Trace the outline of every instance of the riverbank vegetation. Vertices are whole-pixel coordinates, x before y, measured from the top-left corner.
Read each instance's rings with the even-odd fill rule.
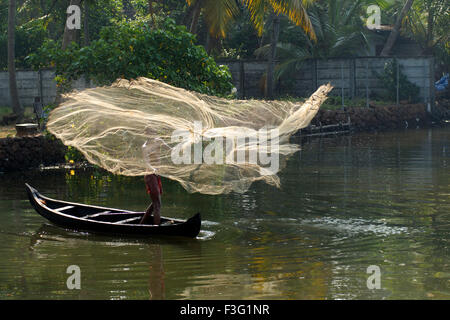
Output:
[[[437,76],[449,71],[450,46],[448,28],[450,21],[448,3],[444,0],[263,0],[189,0],[185,1],[167,0],[63,0],[0,0],[0,70],[9,70],[10,81],[15,82],[15,69],[54,68],[58,86],[56,104],[62,92],[70,89],[70,82],[83,76],[97,84],[108,84],[119,78],[149,77],[180,87],[208,94],[235,98],[230,71],[215,61],[230,59],[258,59],[269,62],[266,73],[261,80],[265,98],[279,98],[275,87],[279,81],[287,82],[310,59],[319,59],[381,55],[397,55],[395,44],[400,37],[415,49],[406,52],[416,56],[431,55],[435,57]],[[387,90],[385,96],[376,97],[377,101],[396,100],[392,84],[396,82],[395,65],[386,65],[385,74],[380,75]],[[400,100],[417,101],[418,90],[402,74],[400,69]],[[13,111],[23,117],[23,110],[14,87],[10,85]],[[66,26],[67,21],[79,23],[79,27],[71,29]],[[67,11],[70,4],[80,8],[79,17],[76,11]],[[330,107],[340,103],[329,102]],[[374,29],[369,25],[379,23]]]

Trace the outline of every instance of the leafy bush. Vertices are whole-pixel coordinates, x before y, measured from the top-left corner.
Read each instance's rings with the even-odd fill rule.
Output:
[[[395,59],[391,61],[386,63],[384,67],[384,73],[377,75],[382,82],[383,86],[386,90],[387,94],[386,98],[394,102],[397,98],[397,67],[398,61]],[[420,88],[416,85],[408,80],[406,76],[402,71],[403,67],[399,64],[399,100],[407,100],[413,103],[418,101],[419,99]]]
[[[60,44],[53,41],[46,41],[36,54],[29,55],[29,60],[35,68],[50,67],[55,67],[58,84],[63,85],[85,74],[99,84],[108,84],[119,78],[132,79],[142,76],[162,81],[177,87],[212,95],[224,96],[229,94],[233,86],[231,82],[231,75],[227,67],[217,65],[212,57],[208,56],[204,48],[194,44],[195,36],[187,32],[186,27],[177,25],[172,19],[166,19],[161,23],[161,28],[151,29],[144,19],[131,22],[120,22],[115,26],[102,28],[99,39],[92,42],[90,46],[81,48],[73,42],[65,51],[61,50]]]
[[[33,21],[16,28],[15,35],[15,54],[16,68],[21,69],[31,68],[31,66],[26,58],[30,53],[36,51],[43,43],[47,35],[45,28],[41,20]],[[0,34],[0,70],[7,70],[7,63],[8,59],[7,52],[8,45],[7,38],[7,32]]]

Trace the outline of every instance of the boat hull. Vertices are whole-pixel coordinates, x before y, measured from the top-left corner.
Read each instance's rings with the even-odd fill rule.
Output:
[[[201,215],[198,213],[186,221],[182,220],[161,217],[161,225],[157,225],[139,224],[139,220],[143,216],[144,212],[137,212],[112,208],[101,207],[63,201],[52,199],[42,195],[30,185],[26,184],[26,188],[29,200],[36,211],[42,216],[54,224],[66,228],[101,233],[123,235],[150,236],[157,235],[178,236],[182,236],[194,238],[199,234],[201,227]]]

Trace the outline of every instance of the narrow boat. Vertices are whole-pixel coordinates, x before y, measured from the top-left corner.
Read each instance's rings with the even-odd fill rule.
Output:
[[[201,226],[201,215],[198,213],[186,221],[173,218],[161,217],[161,225],[143,224],[138,224],[145,212],[137,212],[112,208],[101,207],[63,201],[53,199],[43,196],[34,188],[25,183],[28,196],[32,205],[39,214],[53,223],[61,227],[72,229],[94,232],[122,235],[133,235],[146,236],[159,235],[182,236],[195,238],[199,234]]]

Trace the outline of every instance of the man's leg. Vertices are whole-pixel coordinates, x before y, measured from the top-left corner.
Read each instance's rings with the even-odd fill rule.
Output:
[[[152,213],[153,209],[154,211],[153,202],[147,209],[145,213],[144,214],[143,218],[141,219],[140,224],[146,224],[150,221]]]
[[[144,180],[148,190],[150,191],[150,197],[152,201],[153,217],[153,224],[159,225],[160,224],[160,220],[161,198],[161,192],[159,184],[157,175],[153,174],[152,174],[144,176]],[[146,217],[144,215],[143,221],[145,221]]]
[[[158,225],[160,224],[160,216],[161,202],[161,198],[159,192],[157,193],[153,193],[151,194],[153,210],[153,224]]]

